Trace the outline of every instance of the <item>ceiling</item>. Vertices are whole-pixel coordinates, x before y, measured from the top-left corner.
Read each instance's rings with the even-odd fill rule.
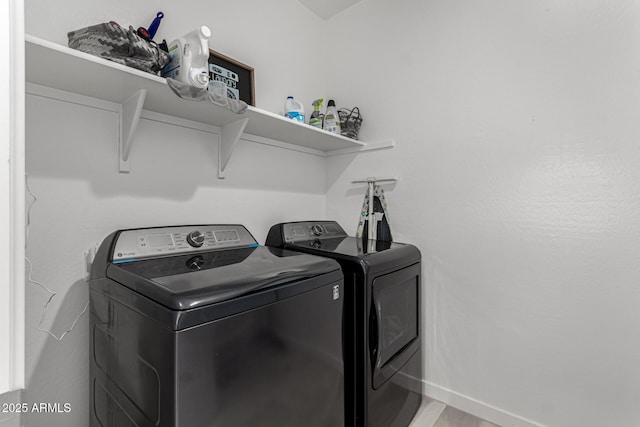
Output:
[[[326,20],[355,4],[362,0],[297,0],[302,4],[322,19]]]

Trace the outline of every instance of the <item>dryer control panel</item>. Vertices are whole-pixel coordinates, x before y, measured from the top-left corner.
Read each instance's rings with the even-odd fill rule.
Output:
[[[307,240],[329,238],[344,237],[348,235],[336,221],[310,221],[308,222],[299,222],[282,224],[282,232],[284,239],[287,243]]]
[[[192,226],[162,227],[126,230],[120,232],[113,248],[112,257],[113,262],[133,261],[137,259],[195,252],[207,250],[226,249],[237,247],[258,246],[257,242],[245,227],[241,225],[196,225]]]

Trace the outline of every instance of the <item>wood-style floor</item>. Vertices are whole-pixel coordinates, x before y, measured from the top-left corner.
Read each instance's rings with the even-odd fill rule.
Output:
[[[442,403],[423,396],[423,402],[421,406],[409,427],[500,427],[494,424],[458,410]]]

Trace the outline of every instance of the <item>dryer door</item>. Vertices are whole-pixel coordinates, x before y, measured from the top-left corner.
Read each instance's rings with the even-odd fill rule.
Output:
[[[378,388],[394,375],[410,358],[420,348],[419,331],[420,269],[420,262],[392,273],[376,277],[372,284],[372,300],[369,319],[370,328],[369,333],[369,348],[372,370],[372,384],[374,389]]]

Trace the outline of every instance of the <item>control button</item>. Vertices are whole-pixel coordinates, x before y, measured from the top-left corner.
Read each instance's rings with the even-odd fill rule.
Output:
[[[322,226],[318,224],[314,224],[316,225],[313,225],[311,231],[312,229],[313,234],[317,236],[320,236],[323,232]]]
[[[205,238],[204,234],[199,231],[196,231],[198,230],[190,232],[187,236],[187,241],[192,247],[196,247],[196,248],[200,247],[204,244]]]
[[[186,264],[189,269],[195,271],[200,270],[204,264],[204,258],[201,256],[195,256],[187,260]]]

